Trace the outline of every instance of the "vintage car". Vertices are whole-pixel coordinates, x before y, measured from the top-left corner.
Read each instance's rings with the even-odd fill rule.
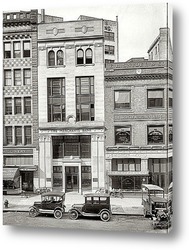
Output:
[[[171,217],[169,213],[168,212],[159,210],[156,214],[157,215],[153,217],[153,228],[156,229],[156,228],[163,229],[168,229],[171,225]]]
[[[41,196],[41,202],[34,202],[34,205],[29,208],[29,214],[31,217],[35,217],[39,215],[40,214],[53,214],[56,219],[61,219],[65,210],[65,204],[64,206],[65,198],[65,193],[63,192],[46,192],[48,193],[43,193]]]
[[[111,213],[110,198],[109,194],[97,193],[89,193],[91,194],[86,194],[84,195],[85,199],[85,203],[83,204],[74,204],[69,211],[69,215],[70,219],[74,220],[78,219],[79,216],[96,217],[100,217],[101,220],[105,222],[109,221],[111,217]]]
[[[167,212],[169,210],[168,205],[168,201],[164,196],[164,189],[156,185],[150,184],[143,184],[142,187],[142,198],[143,212],[145,217],[150,216],[151,218],[156,215],[159,210]]]

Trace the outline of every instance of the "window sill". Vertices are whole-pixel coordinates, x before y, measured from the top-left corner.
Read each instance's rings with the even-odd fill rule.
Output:
[[[76,64],[76,67],[80,67],[80,66],[84,67],[89,66],[94,66],[96,64],[93,63],[91,64]]]
[[[47,68],[65,68],[67,66],[65,65],[56,65],[52,66],[47,66]]]

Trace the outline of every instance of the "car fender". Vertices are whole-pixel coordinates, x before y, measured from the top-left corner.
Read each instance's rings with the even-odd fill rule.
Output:
[[[63,207],[55,207],[54,211],[59,210],[61,210],[63,213],[65,210],[65,208]]]
[[[37,210],[38,212],[39,209],[35,206],[31,206],[30,205],[29,210],[33,208]]]
[[[108,209],[103,209],[97,214],[99,215],[104,211],[105,211],[110,213],[110,217],[112,215],[111,211]]]
[[[78,214],[82,214],[80,210],[76,208],[73,208],[69,209],[68,213],[70,213],[70,212],[75,210],[76,212],[77,210]]]

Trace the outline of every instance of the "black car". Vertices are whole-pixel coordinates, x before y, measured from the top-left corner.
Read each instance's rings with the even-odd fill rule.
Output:
[[[109,194],[93,193],[89,193],[91,194],[85,194],[85,203],[83,204],[74,204],[69,211],[69,215],[70,219],[74,220],[78,219],[79,216],[96,217],[100,217],[101,220],[106,222],[110,220],[111,216],[110,198]]]
[[[29,208],[29,214],[31,217],[35,217],[39,215],[40,214],[53,214],[56,219],[61,219],[65,210],[65,204],[64,206],[65,198],[65,193],[63,192],[46,192],[48,193],[43,193],[41,196],[41,202],[34,202],[34,205]]]

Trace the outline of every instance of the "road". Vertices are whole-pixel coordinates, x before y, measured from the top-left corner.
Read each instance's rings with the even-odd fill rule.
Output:
[[[166,233],[165,229],[162,230],[158,229],[154,230],[152,226],[152,222],[149,218],[144,218],[141,216],[133,216],[117,215],[113,215],[109,222],[103,222],[98,218],[80,218],[77,220],[69,220],[68,214],[64,214],[63,218],[59,220],[54,218],[53,216],[49,216],[41,215],[37,217],[33,218],[29,217],[28,212],[3,212],[3,225],[12,225],[21,226],[28,227],[26,226],[35,227],[57,228],[72,229],[96,230],[117,231],[142,232],[155,233]]]

